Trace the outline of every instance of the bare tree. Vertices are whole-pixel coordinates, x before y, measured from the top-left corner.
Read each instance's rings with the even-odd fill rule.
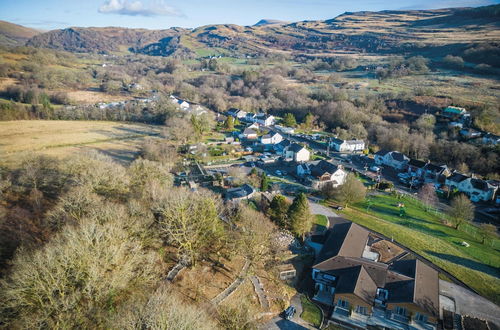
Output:
[[[452,200],[450,210],[447,212],[450,219],[454,225],[456,230],[463,222],[470,222],[474,217],[474,213],[475,207],[466,195],[462,194],[459,194]]]
[[[335,197],[339,202],[344,203],[345,207],[347,208],[349,204],[359,202],[365,199],[366,193],[366,187],[351,173],[349,173],[344,183],[336,190]]]
[[[425,206],[427,211],[436,205],[437,201],[438,201],[434,186],[432,183],[428,183],[423,186],[418,193],[418,197]]]

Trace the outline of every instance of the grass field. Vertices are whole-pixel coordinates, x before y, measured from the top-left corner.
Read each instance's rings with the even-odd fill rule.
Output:
[[[392,238],[401,244],[420,254],[459,279],[496,303],[500,303],[500,240],[492,238],[482,245],[480,237],[443,225],[440,221],[443,215],[432,211],[426,212],[423,206],[418,201],[407,197],[402,199],[386,194],[381,195],[371,196],[363,202],[356,204],[342,212],[346,218]],[[406,215],[402,217],[399,216],[398,202],[404,202],[406,210]],[[469,242],[470,247],[465,247],[460,244],[464,241]]]
[[[112,157],[119,162],[128,163],[136,157],[139,145],[145,138],[159,134],[162,127],[149,125],[96,121],[8,121],[0,122],[0,162],[7,165],[16,163],[26,155],[37,153],[58,157],[63,157],[69,154],[86,150],[97,150]]]

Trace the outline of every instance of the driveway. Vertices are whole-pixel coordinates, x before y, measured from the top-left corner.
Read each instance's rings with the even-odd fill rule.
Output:
[[[332,211],[332,209],[315,202],[312,198],[309,198],[309,202],[310,208],[311,213],[315,215],[323,215],[327,217],[338,217],[338,215]]]
[[[295,330],[316,329],[309,325],[299,317],[302,313],[302,305],[300,299],[300,294],[296,294],[296,295],[292,297],[290,304],[296,308],[296,312],[294,316],[291,320],[287,320],[281,317],[282,316],[277,316],[272,319],[267,323],[260,328],[262,329],[270,329],[277,330],[275,329],[286,330]]]
[[[485,298],[474,293],[458,285],[445,281],[441,280],[439,281],[440,289],[440,294],[454,300],[455,304],[455,311],[457,314],[473,316],[484,320],[488,320],[500,327],[500,307]]]

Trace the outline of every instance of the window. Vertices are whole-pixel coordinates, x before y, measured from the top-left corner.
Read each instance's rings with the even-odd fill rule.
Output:
[[[427,315],[421,314],[417,312],[415,316],[415,320],[419,322],[425,322],[423,323],[427,322]]]
[[[396,306],[396,314],[404,316],[406,316],[406,308],[398,306]]]
[[[346,300],[338,299],[337,306],[347,309],[349,306],[349,302]]]
[[[364,315],[365,315],[369,314],[367,312],[367,307],[363,306],[359,306],[359,304],[356,308],[356,313]]]

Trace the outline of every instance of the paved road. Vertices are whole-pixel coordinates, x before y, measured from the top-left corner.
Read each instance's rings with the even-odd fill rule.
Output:
[[[309,202],[311,213],[315,215],[323,215],[327,217],[337,217],[339,216],[330,209],[332,208],[329,208],[315,202],[310,198],[309,197]]]
[[[297,294],[293,297],[292,297],[290,305],[294,306],[296,308],[296,312],[294,316],[291,320],[287,320],[281,317],[282,316],[277,316],[272,319],[267,323],[260,328],[262,329],[270,329],[274,330],[278,329],[283,330],[298,330],[315,329],[309,325],[299,317],[302,313],[302,305],[300,299],[300,294]]]
[[[440,294],[447,297],[452,298],[455,302],[455,309],[457,314],[474,316],[480,319],[491,321],[500,327],[500,307],[485,298],[470,291],[458,285],[446,281],[440,280]]]

